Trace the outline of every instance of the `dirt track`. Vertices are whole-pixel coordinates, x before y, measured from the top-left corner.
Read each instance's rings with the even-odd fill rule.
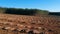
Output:
[[[36,34],[60,34],[60,16],[32,16],[20,15],[16,15],[4,14],[0,14],[0,34],[29,34],[27,33],[31,30]]]

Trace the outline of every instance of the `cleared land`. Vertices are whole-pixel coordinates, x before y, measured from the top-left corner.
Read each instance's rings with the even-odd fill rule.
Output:
[[[41,16],[43,15],[37,16],[29,16],[23,15],[19,15],[5,14],[0,14],[0,34],[60,34],[60,16],[47,16],[49,15],[45,16]]]

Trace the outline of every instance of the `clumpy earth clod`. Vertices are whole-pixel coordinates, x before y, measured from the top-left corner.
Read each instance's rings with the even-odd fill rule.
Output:
[[[38,16],[32,16],[20,15],[16,15],[4,14],[0,14],[0,34],[60,34],[60,16],[47,16],[49,15],[45,16],[40,16],[42,15]]]

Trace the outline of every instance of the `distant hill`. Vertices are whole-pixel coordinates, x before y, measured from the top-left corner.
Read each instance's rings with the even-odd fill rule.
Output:
[[[53,15],[60,16],[60,12],[49,12],[49,15]]]
[[[26,9],[20,8],[6,8],[0,7],[0,13],[12,14],[23,15],[53,15],[60,16],[60,12],[50,12],[47,10],[36,9],[32,9],[24,8]]]
[[[12,14],[24,15],[31,15],[42,14],[47,15],[48,13],[48,11],[46,10],[35,9],[31,9],[25,8],[27,9],[19,8],[0,8],[0,13]]]

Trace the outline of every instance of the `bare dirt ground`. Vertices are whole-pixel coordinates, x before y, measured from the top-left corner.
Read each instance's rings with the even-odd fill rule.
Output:
[[[31,16],[23,15],[19,15],[5,14],[0,14],[0,34],[60,34],[60,16],[47,16],[49,15],[45,16],[41,16],[43,15],[37,16]]]

